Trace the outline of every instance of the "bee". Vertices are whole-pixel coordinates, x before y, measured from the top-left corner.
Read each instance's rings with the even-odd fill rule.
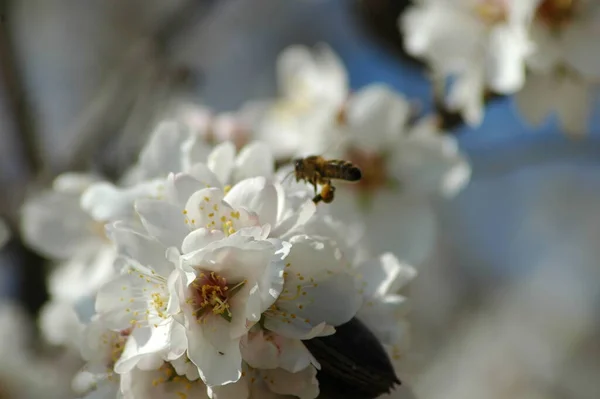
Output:
[[[315,196],[312,201],[318,204],[321,200],[325,203],[330,203],[334,200],[335,187],[332,185],[331,180],[344,180],[350,182],[355,182],[360,180],[362,176],[361,170],[356,166],[350,162],[342,160],[328,160],[320,156],[310,156],[305,158],[301,158],[294,160],[294,173],[297,181],[303,180],[313,185],[315,192]],[[322,186],[320,193],[317,188],[318,184]]]

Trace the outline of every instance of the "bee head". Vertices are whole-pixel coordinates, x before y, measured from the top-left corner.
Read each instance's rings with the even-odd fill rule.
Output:
[[[298,158],[293,160],[294,168],[296,172],[302,172],[304,169],[304,161],[302,158]]]

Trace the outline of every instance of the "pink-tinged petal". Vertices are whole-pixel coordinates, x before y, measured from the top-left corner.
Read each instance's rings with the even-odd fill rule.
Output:
[[[260,224],[269,224],[274,227],[277,222],[278,202],[278,196],[277,191],[274,185],[268,182],[266,178],[262,177],[257,177],[241,181],[232,188],[225,197],[224,200],[234,208],[243,208],[248,210],[257,214],[259,218]]]
[[[117,222],[107,227],[107,234],[117,246],[117,253],[121,256],[134,260],[159,274],[163,276],[168,276],[174,269],[173,264],[167,261],[164,255],[165,251],[164,245],[159,242],[154,238],[135,230],[123,222]]]
[[[208,386],[216,386],[233,383],[239,380],[241,376],[242,359],[239,344],[239,339],[233,340],[229,337],[228,330],[228,322],[218,316],[214,316],[207,322],[191,322],[187,330],[188,344],[188,356],[193,363],[198,367],[201,378]]]
[[[236,151],[235,145],[231,141],[226,141],[216,146],[208,157],[207,164],[208,168],[214,173],[223,184],[229,182],[233,170]]]
[[[150,235],[162,243],[167,247],[173,246],[180,247],[183,240],[189,231],[184,222],[185,216],[182,209],[177,206],[163,201],[153,200],[137,200],[135,206],[144,226]]]
[[[255,141],[245,146],[238,155],[235,160],[235,167],[233,171],[232,182],[239,182],[245,179],[259,176],[270,177],[274,174],[275,161],[268,145],[262,142]]]

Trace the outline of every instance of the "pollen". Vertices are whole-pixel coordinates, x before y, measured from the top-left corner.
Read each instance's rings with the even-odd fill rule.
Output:
[[[190,304],[194,307],[196,318],[200,321],[203,315],[208,311],[216,315],[220,315],[229,321],[232,316],[229,300],[232,296],[236,294],[246,282],[246,280],[233,285],[228,285],[226,279],[214,272],[206,274],[201,272],[191,286],[192,290],[192,296]]]

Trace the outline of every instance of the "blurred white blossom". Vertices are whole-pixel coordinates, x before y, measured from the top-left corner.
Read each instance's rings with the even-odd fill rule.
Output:
[[[437,84],[445,85],[446,78],[454,78],[447,99],[448,108],[461,112],[469,124],[477,125],[483,120],[483,96],[486,89],[503,94],[511,94],[521,89],[525,81],[525,61],[535,48],[528,33],[529,24],[533,16],[534,9],[539,0],[518,0],[514,1],[494,0],[420,0],[401,16],[400,27],[404,35],[405,47],[410,54],[424,59],[428,62]]]
[[[302,199],[279,183],[270,149],[262,143],[251,143],[237,152],[234,143],[220,143],[201,162],[197,162],[197,137],[191,135],[184,139],[176,139],[177,145],[155,145],[162,141],[153,136],[143,153],[154,155],[143,159],[161,159],[170,154],[185,162],[171,165],[173,171],[161,183],[138,181],[132,188],[151,184],[160,192],[152,198],[126,197],[134,213],[122,212],[107,225],[106,234],[116,250],[115,277],[101,286],[95,300],[95,314],[85,327],[81,327],[78,341],[87,364],[74,383],[79,392],[107,392],[128,397],[162,397],[168,391],[187,398],[192,393],[213,398],[282,397],[288,395],[309,399],[318,397],[318,363],[301,341],[335,333],[335,328],[355,317],[364,300],[357,275],[355,256],[339,227],[308,198]],[[122,203],[123,196],[105,196],[103,190],[88,190],[86,197],[91,210]],[[379,275],[376,264],[371,269],[366,262],[360,272]],[[380,282],[375,276],[373,284],[389,284],[385,275]],[[397,340],[389,338],[391,348]],[[400,267],[391,260],[390,267]]]
[[[562,0],[544,0],[539,2],[531,29],[531,36],[537,50],[527,58],[527,65],[530,72],[523,90],[517,94],[517,104],[524,117],[533,124],[541,124],[549,114],[556,113],[566,133],[580,135],[587,132],[591,109],[600,76],[600,45],[596,39],[600,33],[600,4],[593,0],[566,1]]]
[[[338,56],[324,43],[312,49],[299,45],[287,47],[280,55],[277,61],[277,80],[281,95],[273,100],[256,122],[254,128],[256,137],[269,145],[276,159],[285,159],[301,153],[311,153],[320,147],[322,140],[327,139],[322,133],[324,126],[334,119],[349,93],[348,78],[345,68]]]
[[[507,95],[516,94],[517,106],[527,121],[533,124],[540,124],[552,113],[556,113],[566,134],[582,134],[588,130],[589,113],[600,74],[597,40],[600,9],[598,3],[592,0],[572,1],[568,0],[421,0],[407,10],[400,19],[400,28],[404,35],[404,44],[409,53],[428,62],[435,84],[445,87],[447,77],[452,79],[447,100],[448,109],[460,111],[468,123],[474,125],[480,124],[484,115],[484,93],[488,90],[494,93]]]
[[[32,325],[24,309],[14,303],[5,300],[0,303],[0,355],[2,359],[0,363],[0,386],[3,397],[22,399],[30,399],[42,397],[53,399],[63,399],[70,394],[69,386],[70,370],[67,364],[60,364],[60,359],[52,359],[44,357],[39,351],[33,350],[32,343],[34,338]]]
[[[425,118],[417,124],[410,124],[411,109],[406,99],[385,85],[372,84],[353,93],[349,92],[345,68],[335,54],[327,47],[322,46],[312,50],[302,46],[293,46],[282,53],[278,61],[282,94],[256,126],[256,135],[270,147],[276,158],[295,156],[321,155],[326,158],[350,161],[362,170],[362,178],[355,184],[336,183],[336,193],[334,202],[326,206],[326,210],[349,225],[360,226],[364,231],[364,245],[374,253],[391,250],[400,257],[414,263],[421,263],[428,256],[435,238],[435,216],[429,202],[436,196],[453,197],[464,187],[470,178],[470,166],[459,150],[455,139],[438,130],[432,118]],[[282,144],[287,146],[286,151],[281,151]],[[293,173],[291,169],[284,169],[286,173]]]

